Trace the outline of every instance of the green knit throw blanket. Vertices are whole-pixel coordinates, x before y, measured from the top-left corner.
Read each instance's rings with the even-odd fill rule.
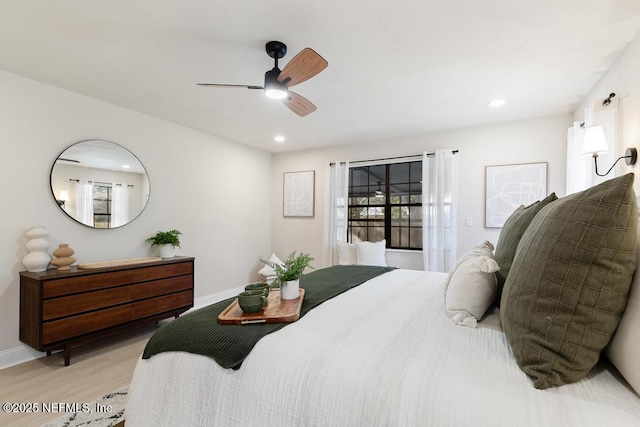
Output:
[[[234,297],[197,310],[175,319],[155,333],[146,345],[142,358],[146,359],[163,352],[180,351],[212,357],[223,368],[238,369],[258,341],[266,335],[285,327],[288,323],[270,324],[222,325],[217,322],[218,315],[230,305]],[[394,269],[393,267],[360,266],[352,265],[338,265],[312,272],[301,277],[300,286],[305,289],[305,295],[301,310],[300,319],[308,312],[325,301],[334,297],[371,279]]]

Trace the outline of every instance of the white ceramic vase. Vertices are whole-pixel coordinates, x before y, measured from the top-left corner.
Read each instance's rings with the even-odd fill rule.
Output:
[[[280,289],[281,295],[281,300],[288,300],[297,299],[299,296],[299,280],[293,280],[291,281],[287,281],[283,287],[282,285]]]
[[[159,245],[159,256],[164,259],[165,258],[170,258],[174,257],[174,246],[170,244],[165,244],[163,245]]]
[[[41,272],[46,271],[50,263],[51,259],[50,255],[46,251],[50,245],[46,238],[49,234],[45,227],[41,227],[33,227],[26,232],[26,236],[30,239],[26,244],[26,249],[30,252],[23,258],[22,262],[29,272]]]

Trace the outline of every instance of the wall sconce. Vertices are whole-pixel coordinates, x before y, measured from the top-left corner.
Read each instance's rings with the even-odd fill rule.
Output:
[[[628,165],[635,165],[637,161],[637,149],[633,147],[626,148],[625,156],[619,157],[604,175],[598,172],[597,158],[599,153],[607,152],[608,149],[603,129],[601,126],[590,126],[585,129],[585,131],[582,154],[592,154],[593,158],[594,158],[595,172],[598,176],[607,176],[615,166],[621,159],[625,159],[625,163]]]
[[[60,198],[57,201],[60,207],[64,209],[65,208],[65,204],[68,200],[69,202],[69,196],[67,191],[63,190],[60,194]]]

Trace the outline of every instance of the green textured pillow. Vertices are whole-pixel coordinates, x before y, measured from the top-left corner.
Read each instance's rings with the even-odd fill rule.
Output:
[[[496,273],[497,282],[496,305],[500,305],[502,290],[512,264],[518,244],[527,228],[538,212],[544,207],[550,203],[558,199],[555,192],[543,199],[527,206],[522,205],[508,217],[504,224],[500,233],[495,252],[495,259],[501,269]]]
[[[574,382],[584,377],[597,362],[601,351],[608,343],[618,324],[626,306],[631,282],[636,265],[637,241],[637,209],[633,183],[634,174],[628,174],[558,200],[543,208],[533,220],[523,235],[505,284],[501,302],[501,315],[502,325],[518,364],[523,371],[532,377],[535,387],[539,389]]]

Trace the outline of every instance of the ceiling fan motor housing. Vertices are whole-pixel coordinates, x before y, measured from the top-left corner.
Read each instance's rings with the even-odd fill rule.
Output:
[[[287,86],[288,80],[284,82],[280,82],[278,78],[281,72],[278,66],[278,60],[286,55],[287,48],[284,43],[277,41],[271,41],[266,43],[265,49],[268,55],[273,58],[275,63],[273,68],[265,73],[264,89],[267,96],[271,98],[282,99],[288,95],[288,90]]]
[[[281,72],[280,68],[275,67],[265,73],[264,90],[268,97],[279,99],[283,99],[288,94],[288,90],[286,82],[281,82],[277,79]]]

